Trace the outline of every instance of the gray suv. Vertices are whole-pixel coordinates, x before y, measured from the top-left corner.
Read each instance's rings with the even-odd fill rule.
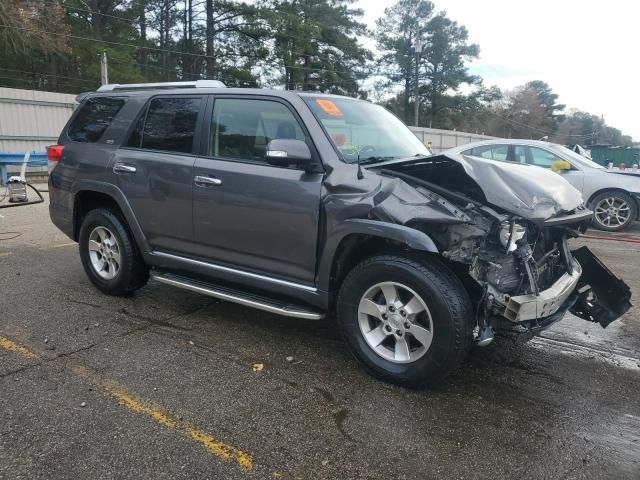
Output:
[[[80,105],[61,134],[59,144],[49,148],[49,158],[55,165],[50,174],[50,214],[54,223],[79,245],[82,264],[90,280],[106,295],[127,295],[144,286],[149,279],[282,315],[312,320],[334,317],[348,347],[369,372],[379,378],[411,387],[433,384],[459,366],[472,344],[488,345],[496,334],[531,337],[569,312],[605,327],[630,309],[630,289],[584,247],[571,252],[567,242],[587,226],[592,213],[583,206],[581,195],[559,175],[534,167],[455,155],[434,155],[389,111],[368,102],[331,95],[256,89],[228,89],[214,81],[188,83],[141,85],[110,85],[79,97]]]

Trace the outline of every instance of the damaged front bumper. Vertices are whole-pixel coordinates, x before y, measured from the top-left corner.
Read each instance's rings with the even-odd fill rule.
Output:
[[[539,295],[529,294],[514,296],[501,295],[495,291],[493,299],[504,306],[503,317],[510,322],[501,322],[501,329],[525,333],[537,333],[549,327],[554,323],[562,319],[567,311],[583,319],[600,324],[604,328],[627,312],[631,307],[631,291],[627,284],[616,276],[585,246],[573,251],[573,272],[564,274],[549,288],[539,292]]]
[[[504,317],[513,322],[518,322],[547,317],[556,313],[562,306],[576,288],[580,280],[582,273],[582,269],[579,263],[573,260],[573,272],[564,274],[548,289],[540,291],[538,295],[532,294],[513,296],[506,298]]]
[[[573,256],[581,265],[583,272],[577,286],[577,301],[570,311],[575,315],[586,320],[599,323],[604,328],[627,312],[631,307],[631,290],[625,282],[616,276],[587,248],[583,246],[572,252]]]

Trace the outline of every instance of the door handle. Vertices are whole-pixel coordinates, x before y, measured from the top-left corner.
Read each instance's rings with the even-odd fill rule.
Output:
[[[118,174],[136,173],[137,169],[135,166],[129,165],[122,163],[116,163],[113,168],[113,172]]]
[[[194,183],[198,186],[204,187],[215,186],[219,186],[223,183],[220,179],[206,176],[195,176],[194,179]]]

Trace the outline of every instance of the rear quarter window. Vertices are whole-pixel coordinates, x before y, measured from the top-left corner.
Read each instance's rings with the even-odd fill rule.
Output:
[[[193,145],[198,117],[204,97],[158,97],[151,100],[145,114],[141,116],[131,133],[126,145],[127,147],[181,153],[192,153]]]
[[[73,141],[85,143],[93,143],[99,141],[105,131],[111,124],[113,120],[125,103],[125,98],[105,97],[97,97],[95,98],[90,98],[83,103],[68,129],[67,135]]]

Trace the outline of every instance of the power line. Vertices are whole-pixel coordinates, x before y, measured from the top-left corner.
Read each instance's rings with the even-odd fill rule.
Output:
[[[131,43],[119,42],[97,39],[69,34],[66,34],[48,31],[39,31],[34,29],[30,29],[22,27],[16,27],[3,24],[0,24],[0,28],[7,28],[17,30],[60,36],[67,38],[73,38],[73,39],[89,41],[111,45],[120,46],[131,47],[139,49],[144,49],[154,51],[176,54],[215,59],[213,57],[202,54],[198,54],[187,52],[183,52],[175,50],[163,49],[132,44]]]
[[[47,31],[41,32],[37,30],[0,24],[0,28],[5,28],[30,32],[43,33],[81,40],[83,40],[110,45],[130,47],[137,49],[143,49],[152,51],[169,53],[177,55],[184,55],[215,60],[216,57],[204,54],[199,54],[174,50],[151,47],[122,42],[117,42],[86,37],[69,34],[65,34]],[[278,65],[278,68],[286,68],[314,72],[330,72],[340,74],[347,74],[352,73],[345,70],[339,70],[323,68],[309,68],[301,66],[289,65]],[[250,59],[252,58],[264,62],[266,61],[260,57],[235,54],[220,55],[223,56],[237,57]],[[275,62],[270,64],[274,66]]]
[[[97,15],[106,17],[125,22],[134,27],[138,27],[133,19],[128,19],[87,9],[83,9],[75,7],[67,6],[66,5],[62,7],[70,10],[86,12],[92,15]],[[307,41],[310,39],[291,35],[283,35],[279,32],[278,35],[284,38],[295,40]],[[330,47],[333,47],[341,51],[342,47],[335,43],[324,40],[318,42]],[[301,56],[306,55],[312,55],[307,52],[297,51],[292,50],[292,52]],[[152,49],[150,47],[137,46],[133,44],[129,44],[130,46],[134,46],[138,48],[147,48]],[[262,43],[265,45],[265,43],[253,38],[254,41]],[[196,55],[206,57],[206,55],[198,54],[191,54],[192,55]],[[189,52],[179,52],[183,54],[190,54]],[[130,4],[137,4],[134,2],[130,2]],[[291,16],[288,12],[284,14]],[[56,34],[53,32],[46,32],[49,33]],[[92,40],[99,41],[98,39],[94,39]],[[196,5],[202,5],[202,3]],[[240,30],[238,33],[242,33]],[[242,54],[237,56],[243,56]]]
[[[0,79],[3,79],[15,81],[24,84],[26,80],[22,77],[18,78],[19,77],[13,77],[0,75]],[[77,89],[79,85],[65,82],[56,82],[56,86],[61,86],[68,87],[73,89]],[[34,84],[39,82],[28,82]]]
[[[90,84],[94,85],[100,82],[94,81],[81,77],[74,77],[62,75],[46,73],[44,72],[31,71],[11,69],[3,67],[0,67],[0,70],[5,71],[17,73],[21,73],[31,75],[37,75],[49,77],[69,79],[74,80],[78,83]]]
[[[490,114],[507,122],[520,127],[525,128],[532,132],[536,133],[540,133],[551,136],[557,134],[557,132],[550,131],[528,125],[524,123],[511,119],[502,116],[494,112],[489,111]],[[594,131],[586,134],[574,134],[566,135],[564,136],[575,138],[584,138],[596,135],[598,132]]]

